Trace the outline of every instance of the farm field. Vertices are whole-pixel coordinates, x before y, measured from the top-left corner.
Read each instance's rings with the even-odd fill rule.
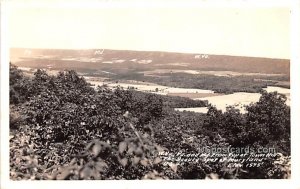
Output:
[[[212,96],[201,98],[195,98],[196,100],[200,100],[207,101],[214,106],[219,110],[221,110],[226,113],[226,108],[229,106],[234,106],[238,109],[239,109],[241,113],[246,113],[245,108],[245,106],[249,105],[252,103],[257,103],[261,96],[261,94],[257,93],[232,93],[234,94],[222,95]],[[268,87],[264,89],[268,92],[277,92],[286,96],[287,100],[286,105],[290,106],[290,90],[288,89],[277,87],[268,86]],[[206,108],[201,107],[197,108],[198,107],[195,107],[191,108],[177,108],[174,110],[183,111],[190,111],[194,112],[207,113],[208,109]]]
[[[208,97],[217,96],[223,95],[224,94],[216,93],[169,93],[166,95],[171,96],[178,96],[185,97],[193,99]]]

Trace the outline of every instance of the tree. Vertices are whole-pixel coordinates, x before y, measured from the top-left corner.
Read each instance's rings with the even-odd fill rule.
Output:
[[[290,108],[285,104],[286,100],[286,96],[279,94],[276,92],[268,93],[263,90],[262,95],[257,103],[250,105],[246,108],[247,112],[246,116],[247,122],[246,132],[248,133],[248,138],[247,136],[248,143],[259,143],[263,145],[274,143],[278,144],[284,151],[289,151],[290,147]]]

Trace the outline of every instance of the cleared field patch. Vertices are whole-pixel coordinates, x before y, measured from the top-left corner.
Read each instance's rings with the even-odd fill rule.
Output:
[[[129,88],[134,89],[139,91],[156,93],[157,94],[165,95],[174,93],[185,94],[183,93],[190,94],[201,94],[205,93],[210,94],[214,94],[214,91],[210,90],[197,89],[193,88],[183,88],[171,87],[150,83],[148,83],[132,81],[124,83],[122,82],[113,82],[97,81],[88,79],[87,81],[91,83],[93,86],[101,85],[99,86],[106,85],[111,88],[115,88],[119,86],[124,88],[127,89]]]
[[[171,96],[176,96],[185,97],[193,99],[200,98],[208,97],[217,96],[224,95],[220,93],[169,93],[166,95]]]
[[[198,74],[204,74],[218,76],[228,77],[243,76],[284,76],[284,74],[280,74],[264,73],[259,73],[243,72],[227,71],[198,71]]]
[[[290,89],[280,87],[274,86],[269,86],[266,88],[263,89],[266,90],[268,92],[273,92],[277,91],[279,93],[287,95],[288,94],[289,96],[290,92]]]
[[[155,69],[155,70],[140,72],[142,73],[146,76],[153,74],[153,75],[157,74],[161,74],[180,73],[185,73],[195,75],[210,75],[222,77],[227,77],[246,76],[264,76],[266,77],[283,76],[286,74],[264,73],[258,73],[244,72],[226,71],[210,71],[196,70],[178,69]]]
[[[190,70],[174,69],[154,69],[156,70],[147,71],[139,72],[142,73],[146,76],[151,76],[153,75],[158,76],[155,74],[164,74],[179,73],[195,74],[199,74],[199,72],[195,70]]]
[[[190,65],[190,63],[165,63],[163,64],[155,64],[155,66],[177,66],[186,67]]]

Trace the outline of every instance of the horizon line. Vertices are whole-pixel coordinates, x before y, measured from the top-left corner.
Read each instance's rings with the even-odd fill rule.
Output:
[[[255,58],[270,59],[283,60],[287,60],[291,61],[291,58],[284,58],[268,57],[254,56],[244,55],[240,55],[222,54],[214,54],[208,53],[190,52],[182,52],[176,51],[158,50],[143,50],[125,49],[120,49],[102,48],[47,48],[41,47],[43,48],[31,47],[9,47],[9,50],[14,49],[26,49],[45,50],[84,50],[103,50],[122,51],[127,51],[146,52],[163,52],[170,53],[189,54],[199,54],[204,55],[223,56],[240,57],[251,58]]]

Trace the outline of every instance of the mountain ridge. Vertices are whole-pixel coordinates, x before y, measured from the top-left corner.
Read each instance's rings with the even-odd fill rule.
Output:
[[[153,51],[114,50],[108,49],[84,49],[80,50],[76,49],[48,49],[14,48],[10,48],[11,61],[17,58],[21,59],[15,64],[23,66],[29,65],[35,67],[39,67],[45,63],[50,64],[54,64],[63,63],[64,68],[72,68],[71,62],[78,61],[83,63],[99,63],[98,66],[92,65],[81,65],[81,66],[86,66],[94,68],[100,68],[115,67],[115,63],[121,68],[130,67],[134,69],[149,69],[155,67],[169,69],[167,68],[176,69],[187,69],[211,71],[234,71],[243,72],[266,73],[277,73],[289,75],[290,69],[290,59],[280,59],[256,57],[235,56],[229,55],[218,55],[190,53],[169,52]],[[104,62],[111,64],[109,65],[100,65]],[[59,68],[63,68],[59,65],[55,66]],[[63,58],[70,58],[70,60],[66,60]],[[88,59],[93,59],[94,62],[92,62]],[[84,59],[79,59],[84,57]]]

